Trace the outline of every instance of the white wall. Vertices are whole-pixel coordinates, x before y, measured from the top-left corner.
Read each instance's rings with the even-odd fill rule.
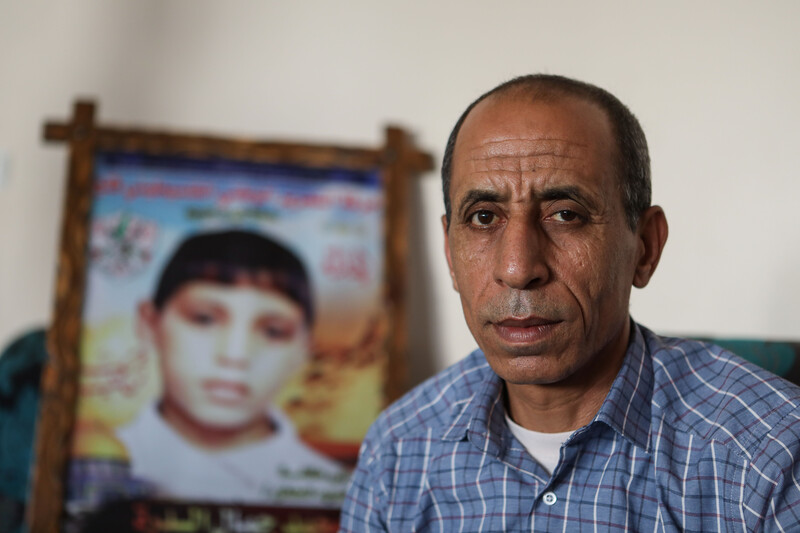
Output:
[[[462,109],[481,92],[514,75],[536,71],[566,74],[598,84],[617,94],[639,116],[651,143],[654,174],[654,199],[666,209],[672,230],[662,264],[650,287],[633,295],[633,315],[659,332],[799,338],[800,296],[800,182],[797,178],[800,114],[800,3],[789,0],[764,3],[673,0],[657,4],[620,1],[351,1],[270,2],[191,0],[80,0],[59,2],[0,0],[0,151],[9,162],[6,178],[0,182],[0,346],[26,329],[49,321],[67,153],[63,145],[45,145],[40,138],[44,119],[67,119],[76,96],[92,96],[100,102],[99,121],[244,136],[378,145],[385,124],[395,121],[416,133],[418,143],[440,160],[447,134]],[[464,356],[474,345],[463,321],[457,296],[450,288],[440,234],[441,195],[436,171],[415,184],[411,278],[413,373],[414,380]]]

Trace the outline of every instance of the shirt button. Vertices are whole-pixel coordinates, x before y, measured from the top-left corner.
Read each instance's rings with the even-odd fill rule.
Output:
[[[543,495],[543,501],[546,505],[550,506],[554,505],[557,501],[557,497],[555,493],[551,492],[548,492]]]

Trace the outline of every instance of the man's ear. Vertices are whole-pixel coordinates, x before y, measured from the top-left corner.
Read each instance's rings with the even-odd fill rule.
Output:
[[[455,275],[453,269],[451,256],[449,242],[449,236],[448,232],[449,226],[446,215],[443,215],[441,218],[444,234],[444,244],[445,254],[448,265],[451,278],[454,290],[457,292],[459,291]]]
[[[658,206],[650,206],[640,218],[638,227],[639,245],[639,255],[633,279],[633,285],[638,288],[643,288],[648,284],[658,264],[668,236],[668,224],[663,209]]]

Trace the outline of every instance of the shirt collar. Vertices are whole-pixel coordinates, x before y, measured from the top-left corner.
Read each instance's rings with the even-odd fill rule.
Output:
[[[649,452],[651,407],[653,384],[652,360],[647,356],[647,347],[642,328],[631,320],[631,334],[626,355],[621,368],[591,426],[601,421],[644,450]],[[504,419],[505,411],[503,403],[503,382],[491,369],[479,349],[469,356],[482,359],[482,364],[486,366],[483,378],[476,386],[472,395],[468,397],[443,436],[443,440],[461,440],[467,435],[472,443],[491,455],[499,456],[505,447],[504,442],[508,433]]]
[[[503,382],[490,368],[482,351],[477,350],[469,356],[478,360],[477,364],[481,365],[482,379],[475,384],[472,394],[466,398],[460,410],[454,418],[453,422],[442,436],[443,440],[457,441],[468,437],[470,441],[485,452],[498,457],[503,449],[504,436],[506,428],[504,418],[505,410],[503,404]]]
[[[639,325],[631,320],[631,333],[627,351],[622,366],[593,422],[603,422],[637,446],[649,452],[650,446],[651,418],[651,408],[653,389],[653,373],[652,364],[643,330]]]

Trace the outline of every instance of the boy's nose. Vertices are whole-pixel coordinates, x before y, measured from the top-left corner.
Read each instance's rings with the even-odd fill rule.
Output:
[[[249,364],[249,337],[246,325],[233,324],[227,331],[219,351],[219,360],[221,364],[238,368],[246,368]]]

